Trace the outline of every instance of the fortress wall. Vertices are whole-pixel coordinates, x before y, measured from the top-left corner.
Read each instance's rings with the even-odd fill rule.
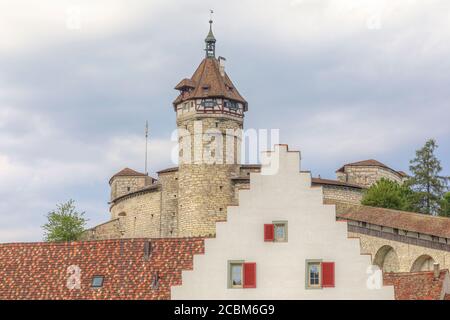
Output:
[[[113,178],[111,185],[111,200],[124,195],[130,193],[134,192],[146,186],[147,180],[148,177],[144,176],[118,176]]]
[[[173,172],[160,173],[158,180],[161,185],[162,189],[161,194],[161,237],[178,237],[178,171],[171,171]]]
[[[435,262],[440,264],[440,269],[450,269],[450,252],[446,251],[429,248],[391,240],[354,232],[349,232],[347,236],[354,238],[359,238],[361,246],[361,254],[370,254],[372,257],[372,262],[374,262],[377,253],[382,247],[387,246],[391,247],[393,250],[388,254],[393,255],[396,255],[396,260],[395,265],[392,265],[392,260],[389,259],[389,255],[384,258],[388,265],[387,267],[393,272],[410,272],[415,261],[420,257],[424,255],[430,256]]]
[[[111,214],[113,219],[118,218],[119,217],[124,238],[143,237],[160,237],[161,209],[161,190],[152,190],[152,191],[134,195],[122,200],[111,207]]]
[[[337,180],[344,181],[349,183],[356,184],[366,187],[368,187],[380,179],[385,178],[402,184],[402,178],[396,173],[391,170],[379,167],[371,166],[346,166],[344,175],[341,173],[337,175]]]
[[[329,203],[338,202],[344,202],[349,203],[360,204],[363,196],[363,191],[359,189],[343,187],[341,186],[336,186],[324,185],[322,187],[323,191],[324,201]]]
[[[121,234],[120,230],[121,230],[119,219],[115,219],[99,225],[91,229],[84,231],[80,239],[81,240],[101,240],[114,239],[121,238]]]

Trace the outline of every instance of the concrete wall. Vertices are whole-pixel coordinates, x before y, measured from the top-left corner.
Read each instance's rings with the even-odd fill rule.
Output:
[[[172,287],[172,299],[178,299],[394,299],[393,287],[383,287],[379,289],[368,289],[366,283],[368,279],[366,272],[371,263],[370,256],[360,255],[359,239],[347,239],[347,224],[335,221],[335,209],[333,205],[324,205],[321,188],[312,188],[310,173],[299,173],[299,152],[287,152],[287,146],[276,146],[276,153],[279,157],[280,166],[277,174],[266,175],[270,169],[264,166],[261,174],[251,173],[250,190],[241,190],[239,196],[239,206],[228,208],[228,222],[218,223],[216,238],[205,239],[205,255],[194,257],[194,271],[183,271],[183,286]],[[335,288],[313,289],[305,289],[305,259],[318,259],[335,262]],[[257,289],[228,289],[228,260],[243,260],[257,263]],[[264,242],[263,225],[278,220],[288,220],[288,242]]]

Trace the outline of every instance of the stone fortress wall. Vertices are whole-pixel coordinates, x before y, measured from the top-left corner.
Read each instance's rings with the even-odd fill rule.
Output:
[[[124,177],[113,178],[111,185],[111,222],[91,229],[89,239],[94,233],[96,239],[115,238],[128,238],[148,236],[165,238],[189,236],[215,236],[215,222],[220,221],[226,221],[226,211],[228,206],[238,205],[238,198],[239,190],[250,188],[250,172],[260,172],[261,165],[238,164],[221,166],[212,164],[181,164],[181,170],[177,167],[166,169],[158,172],[158,179],[140,176]],[[343,203],[360,204],[365,187],[357,184],[353,184],[339,180],[331,180],[312,178],[312,185],[322,189],[325,203]],[[390,178],[388,170],[377,168],[373,170],[365,168],[360,169],[347,166],[346,170],[354,175],[359,172],[363,177],[353,180],[366,181],[383,177]],[[206,122],[206,126],[216,126],[215,122]],[[193,224],[192,220],[204,222],[200,224]],[[223,128],[231,127],[229,123],[224,123]],[[338,171],[338,179],[343,176]],[[108,232],[101,231],[108,227]],[[100,229],[93,233],[92,229]],[[238,123],[234,128],[240,128]],[[154,182],[148,186],[149,181]]]
[[[359,185],[363,187],[369,187],[377,181],[383,178],[397,182],[402,183],[406,177],[406,176],[403,172],[399,172],[387,167],[375,160],[369,160],[356,163],[352,164],[348,164],[344,166],[336,172],[337,180],[343,182]]]
[[[239,175],[239,165],[241,142],[240,132],[243,119],[235,117],[217,116],[213,117],[197,115],[193,117],[183,117],[178,119],[177,125],[180,130],[180,149],[178,177],[178,236],[214,236],[216,222],[225,220],[227,207],[232,203],[235,193],[231,178]],[[222,149],[218,148],[222,144]]]

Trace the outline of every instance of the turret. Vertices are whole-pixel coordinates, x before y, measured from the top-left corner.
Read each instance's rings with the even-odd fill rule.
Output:
[[[226,219],[226,207],[231,203],[234,196],[234,191],[230,179],[239,174],[241,139],[244,115],[248,108],[247,102],[240,94],[225,71],[225,59],[221,57],[215,58],[215,48],[216,40],[212,31],[212,21],[210,21],[210,29],[205,41],[206,56],[191,77],[181,80],[175,88],[181,93],[172,104],[176,113],[180,147],[179,154],[179,173],[178,224],[179,236],[198,236],[213,235],[215,231],[215,222]]]

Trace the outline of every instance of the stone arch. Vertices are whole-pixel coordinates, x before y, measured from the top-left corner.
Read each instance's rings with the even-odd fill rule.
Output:
[[[426,254],[419,256],[413,263],[411,268],[411,272],[430,271],[432,271],[435,260],[430,256]]]
[[[380,247],[375,255],[375,257],[373,260],[373,264],[378,266],[383,272],[398,272],[399,270],[399,261],[398,256],[396,252],[393,247],[388,245],[383,245],[385,246]]]

